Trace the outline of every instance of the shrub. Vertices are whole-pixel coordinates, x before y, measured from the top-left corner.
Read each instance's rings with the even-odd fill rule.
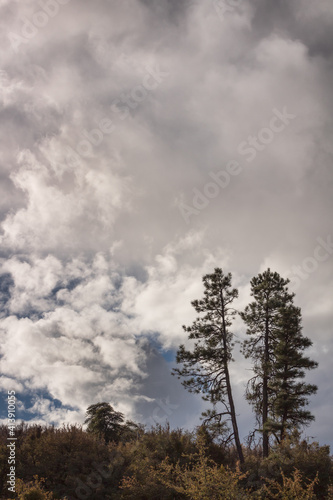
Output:
[[[314,487],[318,480],[317,476],[313,481],[309,481],[305,487],[304,484],[304,480],[299,470],[295,469],[292,477],[287,478],[281,470],[282,485],[279,481],[275,480],[266,479],[266,483],[259,494],[259,498],[271,500],[312,500],[316,498],[314,491]]]
[[[44,489],[44,484],[45,480],[42,478],[38,480],[38,475],[34,476],[34,480],[24,484],[23,480],[17,479],[16,484],[16,491],[18,500],[51,500],[54,498],[52,493],[48,492]]]

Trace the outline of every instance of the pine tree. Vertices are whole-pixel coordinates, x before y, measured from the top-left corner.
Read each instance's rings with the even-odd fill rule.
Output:
[[[269,437],[272,433],[278,442],[285,438],[287,431],[307,424],[313,420],[312,414],[304,409],[307,404],[307,397],[317,391],[316,386],[304,383],[301,379],[305,376],[304,370],[315,368],[317,363],[304,356],[303,351],[312,345],[311,341],[302,335],[301,318],[301,310],[293,305],[294,294],[289,293],[288,286],[289,280],[284,280],[279,274],[269,269],[251,280],[251,295],[255,298],[241,315],[247,326],[247,334],[251,337],[243,342],[243,352],[247,358],[252,358],[255,377],[250,380],[247,387],[246,396],[253,406],[263,434],[263,456],[267,458],[269,451]]]
[[[304,356],[303,351],[312,345],[312,341],[308,338],[302,335],[301,316],[301,312],[300,308],[291,305],[281,309],[276,336],[276,344],[274,352],[275,356],[274,371],[274,376],[270,385],[274,395],[272,411],[273,415],[273,420],[270,426],[272,431],[276,437],[279,443],[285,438],[288,431],[308,424],[314,420],[314,416],[305,408],[308,403],[307,397],[317,392],[317,386],[312,384],[308,384],[301,380],[305,377],[305,370],[315,369],[319,364]]]
[[[124,415],[120,412],[115,411],[109,403],[103,402],[101,403],[97,403],[89,406],[86,412],[86,418],[84,423],[88,424],[87,431],[96,435],[100,438],[104,439],[107,444],[112,441],[117,442],[134,438],[139,430],[139,426],[133,422],[128,420],[125,423]]]
[[[221,268],[216,268],[213,274],[208,274],[203,277],[204,291],[204,298],[191,302],[197,313],[201,314],[190,327],[183,326],[184,331],[189,334],[189,339],[196,340],[192,351],[186,350],[184,345],[180,346],[177,354],[176,361],[183,364],[183,369],[173,369],[173,374],[187,378],[181,384],[191,392],[202,393],[203,399],[213,404],[214,410],[203,413],[209,421],[215,420],[220,421],[226,418],[231,420],[232,432],[228,439],[233,438],[236,446],[240,462],[244,462],[243,454],[239,436],[235,407],[233,399],[229,370],[229,364],[232,360],[233,334],[230,330],[232,320],[236,313],[231,304],[238,295],[237,289],[231,288],[231,274],[225,275]],[[220,404],[223,408],[220,412],[215,409]]]
[[[294,295],[289,293],[287,286],[290,281],[282,279],[279,274],[269,269],[251,280],[251,295],[254,299],[240,315],[247,326],[247,334],[251,337],[243,342],[243,352],[246,358],[252,358],[253,362],[254,377],[247,384],[246,397],[253,406],[263,435],[263,456],[267,458],[269,451],[269,433],[267,427],[272,398],[273,394],[269,386],[272,376],[275,357],[274,351],[276,342],[276,333],[281,309],[291,303]]]

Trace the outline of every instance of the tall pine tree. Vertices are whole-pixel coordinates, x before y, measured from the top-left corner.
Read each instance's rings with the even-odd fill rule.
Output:
[[[280,317],[279,312],[282,308],[292,303],[293,295],[289,293],[287,286],[289,281],[282,279],[279,274],[269,269],[251,280],[251,295],[254,299],[240,315],[247,326],[247,333],[249,337],[243,344],[243,352],[246,358],[251,358],[253,362],[254,377],[249,382],[247,386],[246,397],[253,406],[263,435],[263,456],[267,458],[269,451],[269,432],[267,427],[272,397],[272,392],[270,388],[270,382],[272,378],[275,356],[274,351],[277,326]]]
[[[304,370],[315,368],[318,364],[303,355],[304,349],[310,347],[312,342],[302,335],[301,320],[301,310],[293,305],[294,294],[288,292],[288,286],[289,280],[284,280],[279,274],[269,269],[251,280],[251,291],[254,301],[249,304],[241,315],[247,326],[247,334],[251,337],[243,342],[243,352],[246,357],[253,360],[254,377],[250,380],[247,387],[246,396],[253,406],[263,435],[263,456],[267,458],[269,451],[269,437],[272,433],[278,441],[282,441],[288,430],[309,423],[313,418],[310,413],[303,408],[307,405],[307,397],[316,391],[316,386],[304,383],[301,379],[305,376]]]
[[[201,314],[190,327],[183,326],[184,331],[189,334],[189,339],[196,340],[193,350],[186,350],[184,344],[180,346],[176,356],[177,363],[183,363],[182,369],[173,369],[173,374],[177,374],[178,378],[186,377],[182,383],[190,392],[203,393],[203,399],[210,402],[214,405],[214,410],[203,414],[209,420],[216,421],[231,420],[232,428],[232,433],[229,437],[234,439],[240,462],[244,462],[243,453],[239,436],[235,407],[233,399],[229,368],[229,364],[232,360],[233,334],[230,330],[233,318],[236,313],[231,304],[238,295],[237,289],[231,287],[232,274],[224,275],[221,268],[216,268],[214,273],[203,276],[204,292],[204,298],[191,302],[197,313]],[[216,407],[220,405],[223,411],[216,411]]]
[[[274,368],[274,374],[270,386],[273,393],[272,414],[272,420],[268,425],[275,436],[278,442],[282,441],[290,430],[309,424],[314,420],[314,416],[305,408],[308,404],[308,396],[317,392],[317,386],[312,384],[308,384],[303,381],[305,374],[305,370],[313,369],[317,367],[318,363],[305,356],[303,351],[312,345],[312,341],[308,338],[303,336],[301,322],[301,309],[292,305],[281,309],[276,334],[276,339],[274,353],[275,357]]]

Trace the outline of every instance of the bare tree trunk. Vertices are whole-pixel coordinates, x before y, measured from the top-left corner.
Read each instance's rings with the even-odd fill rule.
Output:
[[[262,416],[263,436],[263,458],[268,457],[269,451],[269,438],[267,430],[266,431],[264,427],[267,421],[268,417],[268,376],[269,354],[269,334],[268,311],[266,306],[266,315],[265,334],[264,357],[264,362],[263,385],[263,412]]]
[[[244,457],[239,435],[235,408],[233,398],[228,366],[227,334],[225,320],[225,311],[224,302],[223,291],[221,290],[222,319],[223,329],[223,344],[225,356],[224,357],[224,367],[226,383],[229,404],[235,444],[240,462],[242,465],[244,462]]]
[[[239,434],[236,416],[235,408],[232,393],[229,374],[228,368],[226,365],[225,370],[225,371],[227,390],[228,397],[230,408],[231,418],[234,435],[234,439],[239,459],[241,464],[245,463],[244,462],[244,459],[243,452],[239,436]]]

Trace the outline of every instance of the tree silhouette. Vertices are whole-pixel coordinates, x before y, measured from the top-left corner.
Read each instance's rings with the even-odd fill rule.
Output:
[[[301,310],[293,305],[294,294],[289,292],[288,287],[289,280],[284,280],[279,274],[269,269],[251,280],[251,294],[254,299],[240,315],[246,324],[248,337],[243,343],[243,352],[246,358],[251,358],[253,362],[254,377],[248,382],[246,396],[253,406],[263,435],[263,456],[267,458],[269,451],[269,437],[271,433],[279,440],[283,439],[288,428],[297,427],[312,420],[311,414],[302,409],[307,403],[306,396],[316,391],[316,387],[298,381],[304,377],[304,370],[313,368],[318,365],[302,355],[302,351],[313,343],[301,335]]]
[[[125,423],[124,415],[120,412],[115,411],[109,403],[101,402],[89,406],[86,412],[86,418],[84,423],[88,424],[87,431],[96,435],[107,443],[112,442],[110,441],[118,442],[122,440],[128,440],[135,437],[139,427],[134,422],[127,420]]]
[[[229,371],[229,364],[232,360],[233,334],[230,330],[232,320],[236,313],[231,304],[238,295],[238,291],[231,287],[232,274],[224,275],[221,268],[216,268],[214,273],[203,276],[204,292],[204,298],[191,302],[197,313],[204,314],[197,318],[190,327],[183,326],[184,331],[189,333],[189,339],[196,339],[193,351],[186,350],[184,345],[180,346],[177,353],[176,362],[184,364],[182,369],[174,369],[173,373],[186,378],[182,383],[190,392],[203,393],[203,399],[212,403],[215,409],[202,413],[207,421],[222,422],[227,419],[231,419],[232,429],[229,439],[234,439],[240,461],[245,462],[240,441]],[[218,405],[222,405],[222,411],[215,410]]]

